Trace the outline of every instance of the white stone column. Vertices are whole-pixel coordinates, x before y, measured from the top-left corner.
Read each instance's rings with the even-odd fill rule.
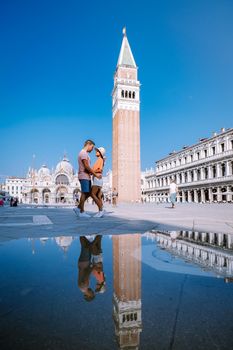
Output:
[[[208,192],[209,190],[209,200],[211,204],[213,201],[213,195],[212,188],[209,188]]]
[[[195,169],[193,170],[194,174],[194,181],[197,181],[197,169]]]
[[[220,189],[218,186],[217,191],[217,200],[219,203],[222,199],[222,194]]]
[[[227,194],[226,199],[227,197],[227,202],[230,202],[232,197],[232,194]],[[231,187],[229,186],[227,186],[227,193],[231,192]]]
[[[177,197],[177,203],[181,202],[181,200],[180,195],[178,190]]]
[[[185,175],[183,171],[181,175],[182,177],[182,183],[185,183]]]
[[[214,234],[215,233],[211,232],[209,234],[209,243],[212,244],[214,243]]]
[[[205,195],[204,190],[205,189],[201,188],[201,202],[205,203]]]
[[[206,234],[207,233],[203,232],[201,234],[201,240],[202,242],[206,242]]]
[[[226,164],[226,176],[228,176],[232,175],[231,162],[232,161],[227,161]]]
[[[185,202],[185,192],[186,191],[182,190],[182,202]]]
[[[229,249],[233,248],[232,247],[233,238],[231,234],[228,234],[227,237],[227,248]]]
[[[189,191],[188,189],[188,202],[192,202],[191,193],[190,189]]]
[[[212,179],[213,177],[213,169],[211,165],[209,165],[208,168],[208,179]]]
[[[221,177],[221,171],[220,166],[221,166],[218,162],[216,165],[216,172],[217,178]]]
[[[200,179],[203,180],[205,179],[204,170],[203,166],[200,170]]]
[[[176,174],[175,177],[176,184],[180,184],[179,174]]]
[[[218,236],[217,241],[218,239],[218,245],[221,246],[223,245],[223,234],[219,233],[218,232],[217,238]]]
[[[194,202],[197,203],[198,203],[198,198],[197,191],[198,190],[194,189]]]

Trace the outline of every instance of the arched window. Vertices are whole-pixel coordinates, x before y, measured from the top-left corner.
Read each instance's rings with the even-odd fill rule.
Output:
[[[125,91],[125,96],[127,99],[128,95],[128,91]]]
[[[133,90],[132,97],[134,100],[135,98],[135,92]]]
[[[69,180],[67,176],[63,174],[59,174],[61,175],[58,175],[55,182],[56,182],[56,185],[60,184],[69,185]]]
[[[129,98],[131,98],[131,91],[129,91]]]
[[[121,91],[121,95],[124,99],[124,90]]]

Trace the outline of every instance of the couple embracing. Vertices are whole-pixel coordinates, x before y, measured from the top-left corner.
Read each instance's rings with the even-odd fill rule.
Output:
[[[82,218],[89,218],[90,216],[85,212],[84,207],[85,201],[90,197],[94,200],[99,210],[95,217],[101,217],[104,215],[103,204],[103,195],[102,191],[103,181],[102,177],[105,160],[105,149],[102,147],[97,148],[92,140],[87,140],[84,145],[83,149],[81,151],[78,156],[78,167],[79,165],[78,177],[80,182],[81,190],[81,195],[80,202],[78,206],[74,211]],[[89,154],[94,150],[95,149],[97,158],[95,163],[93,167],[91,167]]]

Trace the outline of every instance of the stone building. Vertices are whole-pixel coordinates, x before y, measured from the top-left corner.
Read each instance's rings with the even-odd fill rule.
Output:
[[[144,192],[148,202],[165,202],[169,200],[169,184],[173,178],[179,187],[178,202],[186,202],[207,203],[218,202],[233,202],[233,129],[231,128],[226,130],[222,128],[219,134],[215,133],[209,138],[200,139],[197,144],[190,146],[186,146],[181,150],[177,152],[175,151],[171,153],[166,157],[156,162],[155,171],[146,176],[146,188]]]
[[[140,83],[137,76],[137,67],[124,29],[124,34],[116,70],[114,77],[114,86],[112,94],[113,135],[113,149],[112,160],[113,188],[117,189],[119,202],[136,202],[141,200],[140,177],[141,166],[140,163]]]
[[[20,202],[28,204],[49,204],[62,203],[73,204],[74,200],[80,189],[80,185],[78,179],[78,175],[74,171],[73,167],[67,157],[65,155],[62,160],[57,165],[55,170],[50,170],[45,164],[38,170],[29,168],[29,170],[25,178],[10,177],[6,179],[5,189],[12,197],[18,197]]]

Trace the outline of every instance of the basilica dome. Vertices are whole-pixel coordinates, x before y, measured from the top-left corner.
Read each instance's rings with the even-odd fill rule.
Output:
[[[66,156],[64,156],[62,160],[62,161],[59,162],[56,167],[56,173],[61,172],[65,172],[71,175],[72,174],[74,173],[73,167]]]
[[[48,176],[50,175],[50,171],[48,167],[46,165],[42,165],[42,166],[38,171],[38,176],[41,177]]]

